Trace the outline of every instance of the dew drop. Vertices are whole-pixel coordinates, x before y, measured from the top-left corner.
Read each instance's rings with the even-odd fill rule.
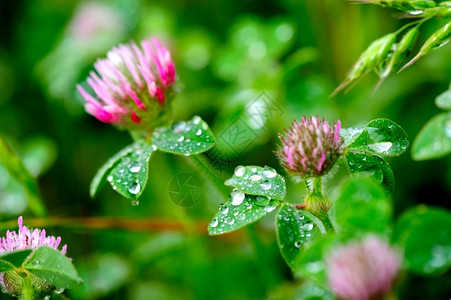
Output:
[[[253,173],[257,172],[257,168],[256,167],[252,167],[251,170]]]
[[[245,218],[245,214],[243,213],[241,213],[237,215],[237,219],[241,221],[243,221]]]
[[[264,210],[269,213],[270,212],[271,212],[277,207],[273,205],[269,205],[271,206],[266,206]]]
[[[130,166],[130,172],[134,173],[138,173],[141,169],[142,164],[138,161],[133,161]]]
[[[260,186],[264,191],[265,189],[265,191],[270,189],[271,187],[271,183],[267,180],[264,181],[264,182],[260,184]]]
[[[151,149],[152,151],[156,151],[157,150],[157,146],[155,145],[151,145]]]
[[[295,241],[294,245],[296,248],[300,248],[301,246],[301,242],[299,241]]]
[[[235,176],[239,177],[243,176],[246,170],[247,169],[243,166],[239,166],[237,167],[236,167],[234,172]]]
[[[113,176],[109,175],[107,178],[108,183],[109,182],[112,182],[113,180]]]
[[[176,133],[176,134],[181,132],[185,130],[186,126],[186,123],[184,122],[177,122],[172,125],[173,132]]]
[[[217,218],[213,218],[210,223],[210,226],[214,228],[215,227],[217,227],[218,223],[219,223]]]
[[[309,232],[308,232],[304,235],[308,238],[310,238],[312,234]]]
[[[423,11],[421,10],[416,10],[412,11],[409,11],[408,14],[412,16],[417,16],[423,14]]]
[[[199,128],[196,132],[196,135],[199,136],[202,134],[202,130],[200,129]]]
[[[257,196],[256,200],[258,205],[264,206],[268,204],[270,200],[268,197],[262,196]]]
[[[241,191],[237,190],[239,189],[234,189],[231,194],[232,198],[232,205],[236,206],[241,204],[243,201],[245,197],[245,194]]]
[[[277,174],[277,173],[273,168],[267,167],[263,170],[263,176],[267,178],[274,178]]]
[[[227,218],[226,221],[229,225],[233,225],[235,223],[235,219],[233,218]]]
[[[254,174],[250,176],[250,179],[253,181],[257,181],[261,180],[261,176],[257,174]]]
[[[185,137],[183,135],[181,136],[176,140],[179,142],[180,142],[184,141]]]
[[[139,182],[132,182],[128,187],[128,191],[132,194],[138,194],[140,191],[141,187]]]
[[[222,206],[221,211],[221,213],[225,215],[226,214],[229,212],[229,207],[225,206]]]
[[[195,116],[192,120],[193,123],[197,125],[198,124],[201,122],[201,118],[199,116]]]
[[[134,206],[138,206],[139,204],[139,200],[135,199],[131,201],[131,205]]]
[[[307,223],[304,225],[304,229],[308,231],[312,230],[313,228],[313,223]]]
[[[392,143],[390,142],[379,142],[381,143],[377,143],[369,145],[367,146],[376,152],[381,153],[379,152],[384,152],[388,151],[392,146]]]

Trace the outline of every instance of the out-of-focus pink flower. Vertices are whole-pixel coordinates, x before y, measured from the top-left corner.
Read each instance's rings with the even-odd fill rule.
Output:
[[[336,250],[326,259],[328,280],[331,288],[340,299],[353,300],[363,300],[380,299],[390,292],[393,282],[396,278],[400,265],[400,256],[390,245],[379,238],[375,236],[368,236],[363,241],[351,243]]]
[[[163,112],[165,108],[168,94],[175,80],[175,68],[169,51],[163,47],[157,38],[153,37],[149,40],[142,40],[140,49],[134,42],[125,45],[121,45],[108,52],[106,59],[99,59],[94,65],[97,72],[91,72],[87,82],[94,92],[95,96],[91,95],[78,84],[77,89],[86,101],[85,110],[101,121],[113,124],[120,128],[133,129],[145,129],[151,126]]]
[[[118,11],[114,10],[112,6],[103,3],[91,1],[93,2],[82,2],[77,8],[68,27],[70,36],[81,41],[88,42],[102,34],[110,33],[111,34],[116,34],[124,31],[124,22]]]
[[[276,153],[280,159],[282,165],[290,174],[299,175],[304,178],[320,176],[326,173],[331,167],[340,155],[343,141],[339,134],[341,124],[339,120],[331,126],[324,120],[320,120],[312,115],[310,119],[302,117],[300,121],[295,120],[292,124],[292,127],[285,131],[286,136],[279,134],[282,144],[279,148]]]
[[[37,229],[31,230],[24,226],[23,225],[23,220],[22,216],[18,218],[19,231],[15,232],[7,231],[6,236],[0,239],[0,253],[18,251],[16,250],[35,249],[41,246],[47,246],[52,248],[57,249],[61,241],[61,237],[47,236],[45,229]],[[67,245],[63,245],[61,252],[62,254],[66,254],[67,249]]]

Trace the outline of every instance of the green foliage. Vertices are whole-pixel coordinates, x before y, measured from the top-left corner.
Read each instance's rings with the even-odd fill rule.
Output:
[[[334,207],[335,221],[338,227],[337,230],[343,236],[348,238],[353,237],[358,237],[369,232],[381,234],[386,233],[392,222],[392,208],[391,203],[387,195],[381,187],[370,180],[365,178],[353,178],[344,184],[338,198],[335,202]]]
[[[211,149],[214,145],[214,138],[207,124],[196,115],[193,119],[187,122],[177,122],[170,128],[161,127],[156,129],[152,136],[151,143],[143,140],[138,141],[126,147],[107,161],[97,172],[91,183],[90,190],[91,197],[95,196],[102,182],[106,180],[109,182],[113,189],[125,197],[132,200],[132,204],[138,205],[137,200],[143,192],[148,180],[148,171],[149,163],[152,153],[158,150],[170,153],[188,155],[201,153]]]
[[[350,152],[346,154],[346,159],[349,169],[352,174],[361,175],[367,176],[372,178],[376,182],[382,184],[385,189],[390,193],[393,192],[394,186],[394,175],[392,170],[389,164],[382,158],[376,155],[361,153]]]
[[[31,175],[28,170],[25,166],[20,158],[10,146],[6,142],[1,136],[0,139],[0,161],[2,164],[8,171],[19,183],[23,185],[27,193],[28,203],[31,210],[36,214],[40,216],[46,216],[46,209],[40,196],[36,180]]]
[[[267,197],[278,200],[285,200],[286,190],[285,179],[280,175],[274,169],[270,167],[248,166],[239,166],[235,169],[233,177],[225,181],[226,185],[232,186],[240,190],[246,194],[253,195],[258,195]]]
[[[440,27],[428,37],[416,55],[408,62],[402,66],[403,62],[407,58],[414,46],[421,25],[432,18],[440,19],[445,18],[450,16],[451,5],[447,2],[437,3],[432,0],[409,0],[411,1],[397,0],[382,1],[378,0],[354,0],[354,2],[375,4],[384,7],[388,7],[400,10],[404,12],[406,17],[420,18],[421,19],[407,24],[396,32],[388,34],[371,43],[369,47],[363,52],[357,61],[348,73],[345,79],[335,90],[331,95],[334,95],[341,90],[355,83],[367,73],[373,70],[378,74],[380,80],[376,87],[376,90],[384,79],[390,74],[395,71],[401,72],[406,68],[413,64],[431,51],[444,45],[448,42],[451,35],[451,22],[446,23]],[[398,35],[408,27],[413,27],[408,31],[396,42]]]
[[[199,117],[195,116],[189,121],[185,122],[183,121],[174,123],[171,128],[157,128],[152,135],[152,143],[161,151],[182,155],[189,155],[202,153],[210,149],[214,146],[215,142],[214,138],[207,124]]]
[[[41,246],[34,250],[23,266],[24,270],[28,271],[43,280],[57,287],[64,288],[73,288],[80,284],[81,280],[78,275],[76,270],[69,259],[59,251],[46,246]]]
[[[394,122],[387,119],[377,119],[368,123],[359,136],[356,137],[352,143],[347,146],[348,151],[357,151],[371,153],[382,156],[390,156],[388,157],[398,156],[405,152],[409,144],[407,136],[403,129]]]
[[[403,129],[395,123],[387,119],[377,119],[368,123],[363,130],[345,130],[344,134],[346,153],[345,155],[349,170],[353,174],[365,175],[371,177],[377,182],[383,185],[390,194],[394,188],[394,176],[390,166],[383,157],[387,156],[391,157],[400,155],[405,152],[409,144],[407,136]]]
[[[257,220],[263,217],[274,210],[281,202],[262,196],[245,195],[242,191],[234,190],[231,197],[227,202],[221,205],[219,211],[211,221],[208,227],[209,234],[214,235],[226,233],[236,230]]]
[[[302,255],[302,251],[308,244],[312,240],[319,234],[318,228],[302,210],[297,210],[289,204],[284,204],[279,211],[276,220],[278,242],[281,253],[288,265],[294,270],[296,270],[298,258]]]
[[[416,160],[424,160],[438,158],[448,155],[451,151],[451,119],[449,113],[443,113],[438,115],[437,115],[427,122],[415,138],[412,147],[412,157]]]
[[[19,268],[24,262],[33,250],[27,249],[24,250],[11,252],[7,252],[7,253],[0,256],[0,262],[1,266],[0,267],[2,271],[13,270],[11,269]]]
[[[441,208],[437,208],[422,206],[418,206],[403,213],[400,218],[396,221],[393,234],[393,240],[403,248],[404,252],[404,265],[407,270],[424,275],[436,275],[444,272],[451,267],[451,216],[450,212]]]

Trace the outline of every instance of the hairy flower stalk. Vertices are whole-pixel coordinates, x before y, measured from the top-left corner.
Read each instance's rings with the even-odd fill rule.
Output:
[[[41,246],[47,246],[57,250],[61,242],[61,237],[47,236],[45,229],[37,229],[31,230],[24,226],[23,225],[23,218],[19,216],[18,220],[19,230],[16,232],[7,231],[5,237],[0,238],[0,255],[11,252],[29,249],[33,250]],[[0,273],[0,286],[2,287],[2,291],[14,295],[21,295],[26,298],[23,294],[29,292],[28,285],[32,286],[33,292],[35,299],[40,299],[52,293],[57,288],[28,272],[24,278],[14,270]],[[67,249],[67,245],[64,245],[61,250],[61,254],[66,254]],[[24,284],[26,278],[28,284]]]
[[[363,300],[380,299],[387,295],[391,291],[392,285],[397,276],[400,265],[400,258],[397,252],[393,249],[387,243],[376,236],[368,236],[363,241],[351,243],[337,249],[326,259],[328,280],[331,288],[340,299],[355,300]]]
[[[103,122],[113,124],[121,129],[138,130],[147,130],[159,121],[168,105],[168,96],[171,92],[175,79],[175,68],[169,51],[163,47],[157,38],[153,37],[149,40],[143,40],[140,47],[133,42],[126,45],[120,45],[107,53],[106,59],[100,59],[93,65],[98,73],[91,71],[87,83],[93,91],[95,96],[87,92],[81,85],[77,85],[78,91],[86,101],[85,110]]]
[[[330,169],[339,157],[341,153],[343,141],[339,134],[341,125],[340,120],[331,126],[324,120],[320,120],[312,115],[310,119],[302,117],[300,121],[295,120],[290,129],[285,130],[286,136],[279,134],[282,144],[279,148],[276,153],[280,160],[282,165],[290,174],[300,176],[304,179],[314,177],[322,176]]]

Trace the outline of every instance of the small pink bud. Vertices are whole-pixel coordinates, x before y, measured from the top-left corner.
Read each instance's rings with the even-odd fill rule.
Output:
[[[97,73],[92,72],[86,81],[95,94],[91,94],[78,84],[77,89],[86,102],[85,110],[103,122],[113,124],[122,129],[130,129],[134,130],[147,129],[157,122],[159,117],[166,108],[168,96],[175,81],[175,68],[170,53],[154,36],[151,40],[145,40],[141,42],[141,48],[132,42],[126,45],[117,46],[107,53],[107,58],[98,60],[94,65]]]
[[[330,287],[340,299],[355,300],[362,300],[381,299],[390,292],[393,283],[397,276],[400,265],[400,258],[398,253],[387,243],[376,236],[368,236],[363,241],[351,243],[341,247],[332,252],[326,260],[326,266],[328,279]]]
[[[277,149],[276,153],[280,160],[283,167],[291,174],[300,176],[306,178],[320,176],[326,173],[333,165],[340,155],[343,142],[339,135],[341,125],[339,120],[335,125],[331,126],[325,121],[313,116],[309,119],[303,118],[299,121],[295,120],[292,124],[292,127],[285,131],[285,136],[278,134],[283,144]]]

